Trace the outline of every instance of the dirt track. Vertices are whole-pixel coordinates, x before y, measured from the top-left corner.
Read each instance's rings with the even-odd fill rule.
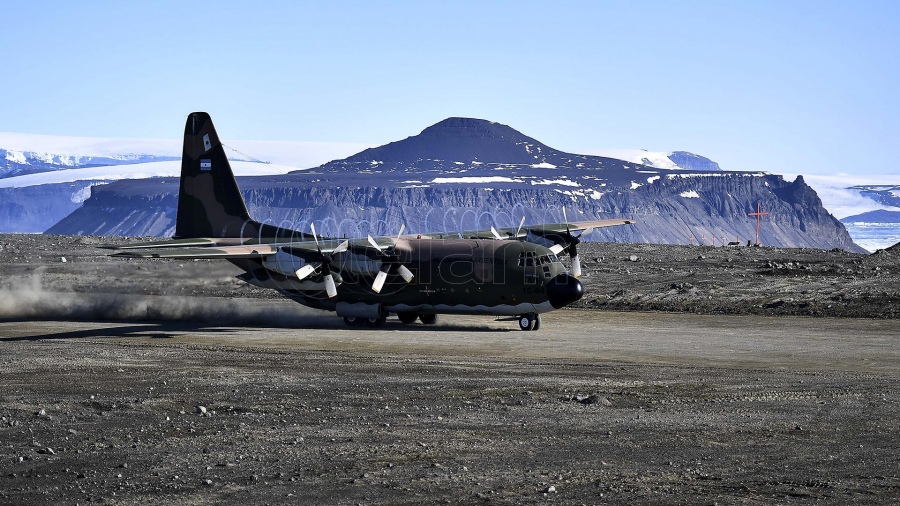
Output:
[[[8,320],[0,322],[0,504],[101,502],[126,504],[217,503],[318,503],[367,504],[476,503],[657,504],[896,503],[900,496],[900,345],[897,319],[807,318],[720,315],[700,297],[695,306],[708,315],[570,310],[548,314],[540,332],[526,333],[484,317],[448,317],[436,327],[390,325],[380,330],[348,330],[334,317],[303,310],[231,282],[225,265],[203,262],[118,262],[72,244],[93,239],[29,238],[5,242],[0,274],[19,287],[0,292]],[[664,253],[685,259],[676,265],[634,245],[602,245],[616,250],[589,267],[588,287],[600,307],[643,307],[668,297],[694,299],[669,285],[696,252],[711,260],[719,253],[676,249]],[[783,304],[753,309],[773,313],[819,295],[783,291],[813,278],[818,264],[797,257],[798,269],[759,268],[758,259],[706,262],[747,277],[751,287],[777,278]],[[839,253],[855,268],[827,258],[858,280],[894,279],[891,264],[871,266],[872,258]],[[715,272],[695,270],[694,295],[713,289],[729,300],[728,286]],[[849,281],[833,290],[844,290],[848,308],[865,305],[851,301],[855,288]],[[41,260],[18,255],[34,245],[47,248]],[[888,294],[898,286],[869,284],[867,294]],[[172,284],[172,274],[190,273],[184,283]],[[57,320],[32,321],[41,313]],[[171,321],[146,321],[151,314]],[[621,289],[625,275],[635,282]]]

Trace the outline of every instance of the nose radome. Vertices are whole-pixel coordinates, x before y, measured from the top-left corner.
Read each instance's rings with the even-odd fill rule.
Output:
[[[553,278],[547,283],[546,288],[548,299],[552,306],[556,309],[558,309],[578,300],[584,295],[584,288],[582,283],[576,278],[564,272]]]

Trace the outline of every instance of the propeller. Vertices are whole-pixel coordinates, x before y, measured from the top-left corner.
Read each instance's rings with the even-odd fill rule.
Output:
[[[515,235],[505,237],[496,230],[494,226],[490,226],[490,231],[496,240],[517,239],[519,234],[520,233],[525,221],[525,216],[522,216],[518,227],[516,231]]]
[[[523,215],[521,219],[518,227],[516,231],[515,238],[518,238],[519,234],[520,233],[526,219],[524,215]]]
[[[563,252],[568,252],[572,262],[572,275],[577,278],[582,274],[580,259],[577,252],[577,244],[581,242],[579,238],[581,235],[591,229],[587,229],[577,236],[572,235],[566,213],[565,207],[563,207],[563,215],[566,228],[565,242],[567,243],[567,247],[560,244],[555,244],[549,248],[553,253],[558,255]]]
[[[316,261],[306,264],[295,272],[298,280],[302,280],[309,276],[317,270],[321,268],[324,275],[324,280],[326,289],[326,293],[329,298],[334,298],[337,294],[337,288],[331,270],[331,263],[333,259],[333,255],[341,253],[347,250],[349,246],[349,241],[345,241],[341,243],[329,253],[323,253],[321,246],[316,233],[314,224],[311,223],[310,226],[316,245],[318,253],[318,258]]]
[[[408,283],[414,278],[413,274],[407,267],[400,263],[399,256],[394,250],[405,228],[405,224],[401,224],[401,227],[396,239],[393,240],[394,245],[391,249],[390,253],[385,252],[378,244],[370,234],[367,238],[369,243],[385,257],[382,261],[382,265],[373,283],[372,288],[374,292],[379,293],[382,289],[386,280],[387,276],[391,269],[395,269],[398,274]]]

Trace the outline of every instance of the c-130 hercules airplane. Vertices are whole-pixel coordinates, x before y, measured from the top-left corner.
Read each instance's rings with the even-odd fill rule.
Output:
[[[540,314],[563,307],[583,297],[584,287],[577,278],[581,270],[576,248],[581,234],[594,228],[630,224],[634,220],[616,219],[524,226],[524,216],[518,227],[422,235],[403,235],[403,227],[397,236],[345,240],[318,236],[312,223],[309,233],[257,222],[249,215],[224,150],[207,112],[190,113],[186,123],[175,232],[173,239],[113,247],[122,251],[112,256],[138,258],[225,259],[245,271],[237,278],[259,287],[270,288],[306,306],[335,312],[349,325],[381,326],[392,313],[404,324],[435,324],[437,314],[479,314],[515,318],[522,330],[536,330],[541,326]],[[572,259],[572,274],[568,273],[556,255],[566,251]]]

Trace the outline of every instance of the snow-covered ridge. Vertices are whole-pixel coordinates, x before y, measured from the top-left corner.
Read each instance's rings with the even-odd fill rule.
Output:
[[[161,158],[180,159],[183,140],[179,139],[124,139],[64,136],[0,132],[0,150],[6,153],[1,159],[26,165],[29,159],[42,161],[61,168],[88,165],[157,161]],[[237,160],[264,161],[272,164],[294,166],[294,170],[314,167],[332,160],[344,158],[372,146],[359,143],[286,141],[231,141],[224,145],[229,158]],[[277,168],[271,174],[281,174]],[[95,158],[108,159],[100,161],[90,160]]]
[[[705,157],[684,151],[664,152],[639,149],[606,148],[590,150],[589,154],[622,160],[655,168],[673,170],[690,170],[713,171],[721,170],[718,164]]]
[[[124,179],[141,179],[159,177],[179,177],[182,163],[178,160],[167,161],[108,166],[90,167],[74,169],[67,169],[12,177],[0,179],[0,188],[7,188],[24,187],[80,181],[114,181]],[[243,161],[231,161],[233,172],[238,176],[248,176],[279,175],[298,170],[298,167],[278,164],[267,164]]]

